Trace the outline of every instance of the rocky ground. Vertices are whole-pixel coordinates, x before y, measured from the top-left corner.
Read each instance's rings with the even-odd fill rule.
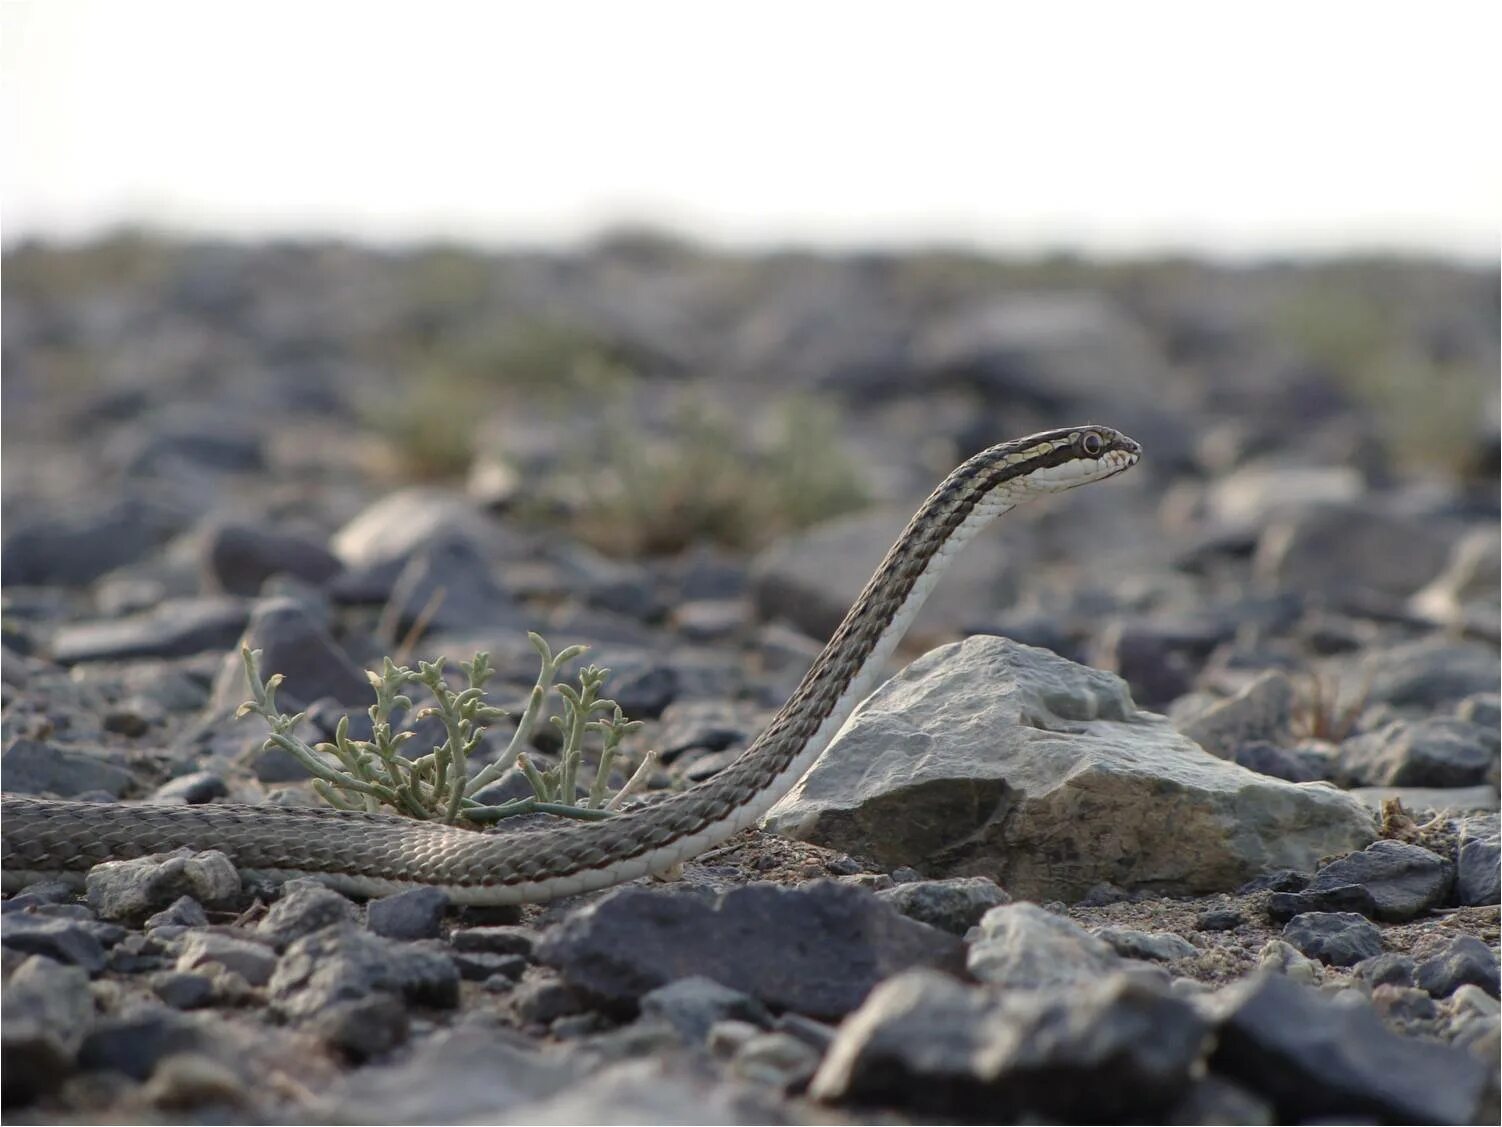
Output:
[[[397,253],[330,245],[180,245],[127,236],[69,250],[15,247],[4,261],[3,787],[10,792],[114,801],[314,804],[304,767],[232,712],[247,695],[239,644],[261,648],[309,742],[362,722],[379,659],[493,654],[501,703],[521,701],[536,672],[529,628],[613,668],[607,691],[642,725],[625,748],[661,755],[645,799],[710,776],[742,750],[790,691],[918,500],[953,464],[991,442],[1070,422],[1109,422],[1142,441],[1144,461],[1123,477],[1013,513],[961,556],[917,623],[886,684],[766,822],[663,879],[526,909],[458,909],[430,890],[359,904],[314,883],[259,887],[214,853],[100,866],[84,891],[39,884],[4,900],[4,1103],[19,1122],[1490,1122],[1498,1117],[1498,277],[1422,261],[1214,267],[1180,260],[1103,267],[1064,259],[1013,264],[960,255],[729,258],[636,233],[576,253],[484,256],[449,248]],[[510,739],[501,721],[473,758],[476,771]],[[544,727],[529,752],[544,767],[559,745]]]

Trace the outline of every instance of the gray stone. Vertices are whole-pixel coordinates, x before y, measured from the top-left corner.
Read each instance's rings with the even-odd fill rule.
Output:
[[[181,927],[185,928],[204,927],[208,925],[207,916],[202,906],[190,896],[181,896],[164,909],[146,919],[143,926],[148,930],[160,927]]]
[[[214,996],[214,980],[208,975],[173,970],[160,972],[151,976],[150,983],[152,990],[162,1002],[174,1009],[181,1010],[197,1009],[209,1004]]]
[[[74,748],[59,746],[22,736],[15,736],[6,745],[0,756],[0,767],[6,790],[15,793],[71,797],[90,791],[104,791],[117,798],[133,784],[134,779],[127,770],[106,760],[107,749],[101,748],[94,754]]]
[[[1353,968],[1355,976],[1373,988],[1384,985],[1411,987],[1415,984],[1416,965],[1413,959],[1406,955],[1394,952],[1387,952],[1363,960]]]
[[[550,975],[533,974],[524,978],[511,993],[510,1002],[518,1017],[524,1022],[537,1025],[549,1025],[560,1018],[579,1014],[589,1008],[585,998],[571,986]]]
[[[977,934],[970,938],[966,970],[979,981],[1007,989],[1030,990],[1056,990],[1093,981],[1123,968],[1123,962],[1112,947],[1068,919],[1051,913],[1033,903],[1024,902],[994,907],[981,919]]]
[[[1221,1016],[1217,1047],[1210,1061],[1212,1070],[1243,1083],[1259,1095],[1274,1102],[1283,1121],[1300,1122],[1358,1117],[1398,1123],[1468,1123],[1479,1113],[1489,1070],[1462,1050],[1389,1032],[1372,1008],[1364,1003],[1340,1004],[1277,975],[1262,975],[1230,986],[1217,995]]]
[[[331,926],[356,921],[359,913],[354,903],[333,889],[310,879],[299,879],[284,883],[280,897],[257,924],[257,934],[280,950],[295,940]]]
[[[8,911],[0,919],[0,943],[6,950],[27,955],[41,955],[56,962],[79,967],[91,975],[99,973],[107,963],[105,948],[119,942],[125,935],[123,928],[86,919],[63,917],[44,914],[38,909],[20,911]]]
[[[1357,886],[1370,895],[1373,918],[1389,922],[1404,922],[1446,902],[1454,880],[1454,867],[1441,857],[1419,846],[1395,840],[1383,839],[1375,842],[1365,849],[1334,861],[1319,871],[1303,896],[1319,895],[1346,886]]]
[[[422,622],[425,632],[481,630],[524,634],[531,624],[526,614],[495,581],[488,564],[470,540],[450,534],[418,547],[394,579],[384,615],[404,635]]]
[[[1496,814],[1481,818],[1468,818],[1461,822],[1457,858],[1455,901],[1461,905],[1493,905],[1502,901],[1502,879],[1499,875],[1499,868],[1502,864],[1502,839]]]
[[[264,677],[280,672],[286,678],[278,694],[278,703],[286,710],[293,710],[327,696],[345,705],[367,707],[375,700],[368,679],[298,601],[288,598],[273,598],[257,603],[243,637],[226,656],[214,683],[213,707],[216,712],[232,712],[250,696],[239,647],[245,646],[262,651],[261,670]]]
[[[1283,937],[1303,954],[1334,966],[1349,966],[1382,953],[1381,932],[1363,916],[1348,912],[1306,912],[1295,917],[1284,926]]]
[[[768,830],[874,859],[889,868],[909,864],[930,876],[987,875],[1017,896],[1073,900],[1100,882],[1173,894],[1195,894],[1234,888],[1264,870],[1282,867],[1312,869],[1319,858],[1363,846],[1375,836],[1370,813],[1331,787],[1297,785],[1265,778],[1213,757],[1173,730],[1165,719],[1138,711],[1119,678],[1004,639],[974,637],[923,656],[869,697],[806,775],[763,821]]]
[[[228,785],[219,774],[207,770],[177,777],[157,788],[149,800],[156,803],[197,805],[210,802],[216,798],[225,797],[228,793]]]
[[[1150,708],[1161,708],[1187,693],[1192,687],[1211,652],[1233,634],[1233,628],[1225,623],[1185,621],[1180,622],[1135,618],[1117,620],[1102,630],[1092,658],[1093,663],[1118,674],[1130,687],[1132,694]]]
[[[1461,700],[1456,707],[1455,714],[1458,719],[1489,729],[1495,730],[1502,726],[1502,696],[1496,693],[1475,693]]]
[[[1485,943],[1471,934],[1452,937],[1444,949],[1419,963],[1415,975],[1416,985],[1438,999],[1448,997],[1465,984],[1476,985],[1494,998],[1499,997],[1499,971],[1497,954]]]
[[[337,1049],[353,1062],[360,1063],[389,1052],[406,1041],[409,1033],[409,1021],[406,1009],[401,1000],[387,993],[373,993],[358,997],[337,1000],[307,1017],[300,1026]]]
[[[424,487],[410,487],[380,498],[351,520],[333,536],[329,545],[347,570],[329,584],[339,599],[350,602],[383,602],[389,597],[393,583],[409,560],[425,546],[451,536],[470,541],[486,555],[498,539],[499,527],[473,502],[451,491]]]
[[[1206,910],[1196,917],[1195,926],[1200,931],[1220,932],[1233,930],[1245,922],[1245,918],[1240,910],[1232,908]]]
[[[1411,598],[1409,605],[1412,611],[1435,622],[1454,628],[1489,632],[1495,639],[1499,614],[1499,541],[1497,529],[1495,523],[1487,528],[1472,532],[1457,542],[1443,571]]]
[[[453,929],[448,940],[456,950],[520,955],[530,957],[539,937],[537,932],[530,928],[512,925],[491,925]]]
[[[1309,959],[1290,944],[1280,939],[1269,939],[1258,952],[1258,965],[1266,971],[1274,972],[1295,982],[1311,985],[1319,983],[1323,977],[1323,971],[1319,962]]]
[[[821,1058],[820,1052],[797,1037],[782,1032],[769,1032],[752,1035],[735,1052],[730,1063],[732,1074],[756,1084],[785,1092],[800,1091],[806,1087],[818,1068]]]
[[[1308,506],[1269,522],[1259,541],[1253,567],[1254,577],[1284,589],[1323,595],[1337,601],[1365,598],[1407,598],[1433,579],[1444,567],[1456,536],[1437,522],[1395,513],[1389,505],[1366,500],[1343,504],[1335,503]]]
[[[183,526],[183,518],[165,506],[129,496],[93,512],[6,523],[8,527],[0,551],[0,569],[7,585],[84,586],[106,573],[142,560]]]
[[[240,876],[228,858],[217,850],[197,852],[184,848],[173,853],[107,862],[94,866],[87,875],[86,888],[89,905],[101,918],[134,924],[169,906],[180,897],[186,895],[209,907],[231,907],[242,892]]]
[[[1198,715],[1177,724],[1179,731],[1218,758],[1233,759],[1239,745],[1256,741],[1278,743],[1292,738],[1292,722],[1296,693],[1291,679],[1280,671],[1272,670],[1258,677],[1239,693],[1210,707]]]
[[[765,1028],[772,1021],[766,1009],[757,999],[702,976],[692,976],[673,981],[646,994],[639,1000],[642,1016],[660,1018],[667,1021],[689,1045],[703,1044],[712,1026],[719,1021],[735,1020],[747,1022]]]
[[[1435,717],[1416,721],[1394,720],[1381,728],[1346,739],[1340,746],[1339,760],[1344,780],[1356,785],[1444,788],[1468,787],[1484,783],[1494,769],[1499,744],[1497,732],[1455,718]]]
[[[268,945],[210,930],[193,930],[183,936],[176,965],[178,971],[194,971],[216,966],[237,974],[252,986],[264,986],[269,980],[277,964],[277,955]]]
[[[1238,765],[1257,773],[1298,783],[1313,782],[1332,779],[1337,773],[1331,756],[1323,750],[1305,743],[1289,747],[1255,741],[1238,744],[1229,758]]]
[[[959,970],[964,948],[957,938],[906,918],[868,892],[830,881],[817,881],[794,889],[758,884],[736,888],[711,901],[695,895],[634,888],[623,889],[578,910],[545,934],[536,951],[540,961],[558,967],[567,982],[614,1008],[628,1011],[643,994],[676,979],[698,974],[752,996],[769,1006],[821,1018],[837,1018],[854,1009],[877,982],[905,966],[924,965]]]
[[[1365,887],[1352,884],[1337,884],[1317,890],[1312,888],[1292,893],[1275,892],[1268,899],[1266,907],[1269,918],[1275,922],[1285,923],[1300,914],[1311,912],[1354,912],[1369,918],[1377,918],[1377,909],[1374,897]]]
[[[1095,936],[1104,940],[1119,954],[1127,958],[1160,961],[1171,961],[1192,956],[1197,953],[1197,948],[1181,936],[1171,933],[1151,933],[1133,929],[1107,926],[1096,929]]]
[[[220,1055],[214,1041],[192,1017],[164,1007],[157,1006],[99,1020],[86,1036],[79,1050],[78,1064],[84,1070],[120,1072],[138,1082],[146,1081],[165,1058],[181,1053],[196,1053],[212,1058]]]
[[[350,925],[323,930],[296,940],[281,957],[269,984],[269,997],[275,1012],[296,1022],[314,1017],[329,1004],[385,993],[400,998],[410,1005],[452,1008],[459,999],[459,975],[451,959],[436,951],[379,937]]]
[[[88,988],[89,973],[80,967],[62,965],[37,954],[26,958],[5,983],[3,994],[3,1019],[0,1024],[0,1099],[7,1108],[30,1102],[55,1090],[73,1069],[76,1054],[94,1019],[94,1004]]]
[[[964,936],[993,907],[1010,903],[1011,897],[991,879],[983,877],[958,877],[938,880],[917,880],[904,883],[877,893],[878,897],[906,916],[955,935]]]
[[[200,543],[200,567],[208,589],[236,595],[254,596],[259,593],[265,580],[275,574],[287,574],[314,584],[326,581],[341,570],[343,564],[321,543],[301,535],[267,529],[251,524],[224,522],[215,525],[206,532]]]
[[[436,938],[440,935],[443,916],[449,905],[448,895],[440,888],[422,887],[371,900],[367,907],[367,927],[374,933],[390,939],[409,940]]]
[[[1397,706],[1436,710],[1478,693],[1497,693],[1499,688],[1498,654],[1495,648],[1474,642],[1458,642],[1435,637],[1368,652],[1360,659],[1353,680],[1365,687],[1368,700]]]
[[[245,626],[250,608],[240,599],[227,596],[206,596],[164,600],[149,612],[121,619],[76,623],[63,626],[53,637],[51,648],[54,659],[63,664],[155,657],[171,658],[225,649],[233,645]]]
[[[1117,1121],[1124,1116],[1139,1117],[1170,1105],[1185,1094],[1210,1042],[1208,1023],[1191,1004],[1139,979],[1118,975],[1062,992],[1025,990],[1000,994],[964,985],[932,970],[910,970],[882,983],[842,1026],[810,1086],[811,1094],[822,1100],[899,1106],[917,1115],[992,1121],[1039,1116],[1062,1122]]]

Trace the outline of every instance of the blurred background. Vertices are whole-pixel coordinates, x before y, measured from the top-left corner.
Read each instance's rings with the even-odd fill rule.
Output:
[[[360,662],[412,631],[417,611],[392,604],[397,570],[455,534],[475,551],[427,560],[452,609],[418,623],[435,637],[504,648],[523,622],[629,654],[689,653],[675,684],[776,696],[836,621],[914,505],[958,460],[994,442],[1045,427],[1095,420],[1127,430],[1148,452],[1132,475],[1028,514],[969,552],[920,625],[915,644],[995,629],[1124,671],[1143,703],[1163,707],[1210,677],[1362,648],[1379,633],[1441,626],[1496,639],[1499,150],[1494,142],[1496,6],[1099,4],[203,4],[9,0],[3,19],[4,505],[7,646],[77,661],[112,651],[63,646],[58,632],[229,594],[246,600],[287,569],[341,607],[338,631]],[[706,674],[702,648],[731,644],[767,678]],[[163,657],[199,652],[189,640],[136,642]],[[221,632],[233,642],[248,611],[235,603]]]

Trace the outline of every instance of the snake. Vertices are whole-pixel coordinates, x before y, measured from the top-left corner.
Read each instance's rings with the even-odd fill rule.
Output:
[[[1049,430],[989,447],[962,463],[922,502],[787,701],[741,755],[718,773],[690,788],[596,822],[564,822],[540,832],[485,832],[391,815],[322,808],[245,804],[92,803],[0,794],[0,873],[6,893],[47,878],[79,884],[96,864],[186,850],[223,852],[246,879],[275,883],[310,877],[349,895],[374,898],[418,887],[440,888],[455,905],[499,905],[543,902],[669,871],[753,825],[804,776],[871,691],[927,596],[960,549],[993,519],[1027,501],[1116,475],[1139,461],[1139,443],[1105,425],[1086,425]]]

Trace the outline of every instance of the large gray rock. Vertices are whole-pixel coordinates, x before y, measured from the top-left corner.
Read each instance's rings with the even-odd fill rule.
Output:
[[[763,825],[774,832],[935,875],[988,875],[1015,895],[1040,899],[1078,897],[1100,882],[1173,894],[1231,889],[1269,868],[1311,871],[1320,858],[1361,848],[1374,838],[1373,818],[1359,803],[1328,787],[1287,783],[1218,760],[1181,735],[1162,717],[1137,710],[1120,678],[1002,638],[980,636],[933,651],[908,667],[869,698],[800,783],[770,811]]]

